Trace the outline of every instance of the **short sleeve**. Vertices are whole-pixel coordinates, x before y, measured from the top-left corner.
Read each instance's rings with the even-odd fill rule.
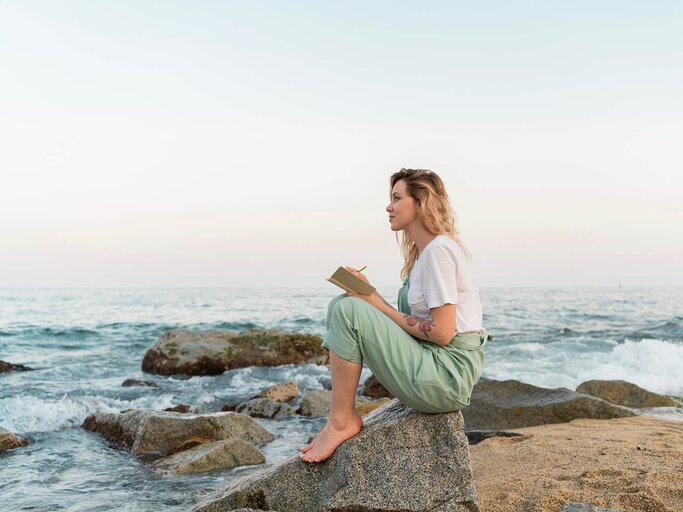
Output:
[[[424,254],[425,260],[422,267],[422,281],[424,298],[428,308],[432,308],[441,306],[445,304],[458,304],[458,298],[456,276],[456,257],[454,251],[449,247],[444,245],[440,245],[431,248]]]

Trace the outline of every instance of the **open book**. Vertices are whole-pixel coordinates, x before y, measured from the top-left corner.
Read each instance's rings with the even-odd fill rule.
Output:
[[[326,279],[330,282],[347,291],[351,291],[363,295],[369,295],[376,291],[374,287],[361,279],[343,267],[339,267],[330,278]]]

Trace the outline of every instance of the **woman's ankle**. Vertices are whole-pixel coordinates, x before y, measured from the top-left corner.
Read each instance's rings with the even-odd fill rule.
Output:
[[[344,430],[350,427],[356,427],[359,423],[363,424],[359,414],[355,410],[350,414],[339,414],[333,415],[331,414],[328,418],[328,423],[336,430]]]

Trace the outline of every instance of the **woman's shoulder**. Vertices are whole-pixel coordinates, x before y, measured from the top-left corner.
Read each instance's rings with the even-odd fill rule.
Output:
[[[428,250],[433,250],[437,247],[436,252],[453,252],[457,255],[460,255],[462,253],[462,249],[458,243],[447,235],[440,234],[442,235],[437,235],[427,249]]]

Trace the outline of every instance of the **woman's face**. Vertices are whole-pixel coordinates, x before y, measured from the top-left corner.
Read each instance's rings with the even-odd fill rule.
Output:
[[[394,186],[392,190],[392,198],[386,210],[389,214],[389,220],[392,231],[404,230],[409,225],[416,221],[418,217],[417,206],[414,200],[406,192],[406,186],[404,180],[399,180]]]

